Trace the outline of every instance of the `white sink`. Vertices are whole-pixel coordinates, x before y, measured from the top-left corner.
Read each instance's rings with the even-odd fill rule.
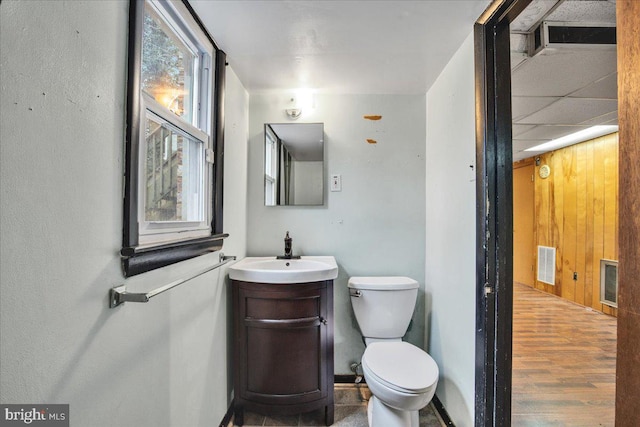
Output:
[[[338,268],[334,256],[303,256],[299,259],[276,259],[276,257],[247,257],[229,267],[229,277],[234,280],[251,282],[281,284],[310,282],[335,279],[338,275]]]

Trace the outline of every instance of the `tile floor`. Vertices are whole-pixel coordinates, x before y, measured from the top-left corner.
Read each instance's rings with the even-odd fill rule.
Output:
[[[367,414],[367,403],[370,396],[370,392],[366,385],[340,384],[335,384],[334,393],[335,405],[334,426],[345,427],[368,427]],[[248,412],[245,413],[245,427],[266,426],[324,426],[324,411],[321,410],[298,415],[286,416],[266,416]],[[420,411],[420,427],[444,427],[445,425],[431,403],[427,407]]]

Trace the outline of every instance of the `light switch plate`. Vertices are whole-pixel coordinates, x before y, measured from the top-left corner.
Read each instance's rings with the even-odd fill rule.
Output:
[[[330,187],[332,192],[338,192],[342,190],[341,174],[334,174],[332,175],[331,176],[331,183]]]

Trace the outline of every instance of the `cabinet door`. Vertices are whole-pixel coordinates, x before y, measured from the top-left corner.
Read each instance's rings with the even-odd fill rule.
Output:
[[[326,287],[322,282],[318,284],[272,285],[270,291],[263,288],[256,289],[256,285],[244,286],[240,285],[238,295],[240,323],[239,344],[242,349],[240,359],[241,398],[266,404],[275,404],[282,403],[293,404],[309,402],[325,397],[327,392],[326,376],[327,346],[327,333],[326,320],[327,314]]]

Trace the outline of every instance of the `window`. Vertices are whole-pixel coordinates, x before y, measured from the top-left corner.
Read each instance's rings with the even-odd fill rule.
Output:
[[[222,232],[222,136],[221,127],[225,55],[219,51],[186,2],[173,0],[131,0],[130,12],[129,70],[127,111],[124,224],[122,257],[125,276],[134,275],[219,249],[225,236]]]
[[[277,138],[270,126],[266,125],[265,130],[266,139],[265,140],[265,206],[276,206],[276,202],[277,175],[278,148]]]

